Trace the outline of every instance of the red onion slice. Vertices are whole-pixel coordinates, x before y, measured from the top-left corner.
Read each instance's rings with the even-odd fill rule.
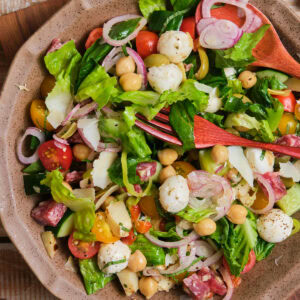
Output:
[[[67,149],[65,144],[63,144],[57,141],[54,141],[54,145],[58,148],[62,150],[64,151],[62,152],[66,152],[66,148]]]
[[[97,202],[95,206],[95,210],[98,210],[108,197],[112,194],[119,189],[119,186],[117,185],[115,185],[113,186],[106,191],[100,198]]]
[[[190,268],[189,269],[190,273],[191,272],[197,271],[204,267],[208,267],[217,262],[218,262],[223,255],[223,251],[221,250],[220,250],[208,258],[204,261],[200,261],[194,265]]]
[[[27,157],[23,155],[23,151],[22,150],[24,142],[27,136],[35,136],[40,141],[40,145],[45,142],[45,136],[43,132],[39,129],[35,127],[31,127],[27,128],[24,134],[19,140],[17,146],[17,156],[21,163],[26,164],[30,164],[35,162],[38,161],[39,158],[38,153],[38,148],[31,156]]]
[[[264,176],[258,173],[255,173],[256,180],[262,185],[267,192],[268,194],[268,199],[269,201],[267,206],[262,209],[258,209],[258,210],[250,208],[250,210],[257,214],[264,214],[273,208],[274,204],[275,204],[276,196],[272,187],[270,183],[267,179],[264,178]]]
[[[65,126],[72,118],[75,113],[80,109],[80,104],[77,104],[67,115],[63,122],[62,121],[61,126]]]
[[[210,18],[204,18],[200,19],[200,20],[197,25],[197,30],[199,37],[201,33],[208,25],[213,24],[217,21],[217,19],[212,17]]]
[[[165,242],[160,240],[153,236],[148,232],[145,235],[145,236],[149,241],[158,246],[165,248],[177,248],[188,244],[198,239],[199,237],[199,235],[194,231],[193,230],[190,234],[183,239],[179,241],[173,242]]]
[[[139,54],[134,50],[131,48],[127,47],[126,49],[128,53],[133,59],[135,62],[137,66],[137,73],[142,75],[143,79],[142,86],[141,90],[145,90],[147,85],[147,72],[146,67],[143,60]]]
[[[105,42],[113,46],[120,46],[124,45],[131,40],[135,38],[140,30],[147,24],[147,20],[141,16],[129,14],[127,15],[120,16],[113,18],[104,24],[103,29],[103,38]],[[110,29],[111,31],[112,26],[118,23],[132,19],[137,19],[137,17],[141,19],[137,28],[129,36],[122,40],[113,40],[113,39],[109,37]]]
[[[97,109],[98,105],[96,102],[91,102],[81,107],[76,111],[72,117],[72,119],[79,119],[84,117],[96,109]]]
[[[227,269],[222,266],[219,271],[220,271],[221,275],[222,275],[223,279],[227,286],[227,293],[223,300],[230,300],[233,294],[234,288],[231,278],[231,277]]]
[[[123,52],[121,47],[114,47],[105,58],[102,63],[102,65],[105,69],[106,73],[107,72],[117,63],[120,58],[124,56]]]
[[[66,145],[69,145],[68,141],[64,139],[60,138],[55,134],[53,135],[53,139],[59,143]]]
[[[112,143],[105,143],[99,142],[97,148],[97,152],[107,151],[110,152],[116,152],[116,153],[121,151],[122,149],[123,148],[119,145]]]

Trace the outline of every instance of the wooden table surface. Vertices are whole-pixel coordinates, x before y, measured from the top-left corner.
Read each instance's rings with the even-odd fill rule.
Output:
[[[10,64],[15,54],[23,43],[48,19],[61,7],[70,0],[48,0],[48,1],[17,12],[6,15],[0,17],[0,91],[3,84]],[[31,271],[15,248],[10,242],[0,222],[0,300],[14,300],[18,299],[25,300],[53,300],[57,298],[50,294],[40,283]],[[294,10],[300,9],[300,0],[285,0],[290,4],[294,5]],[[300,300],[299,294],[291,298],[294,300]]]

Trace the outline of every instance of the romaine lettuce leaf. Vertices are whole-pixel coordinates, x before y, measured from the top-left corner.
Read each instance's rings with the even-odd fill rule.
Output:
[[[206,113],[203,115],[204,119],[205,119],[218,126],[222,128],[224,127],[223,121],[224,117],[223,115],[219,115],[214,113]]]
[[[147,18],[155,11],[157,11],[162,10],[160,11],[166,10],[166,0],[139,0],[139,6],[140,10],[145,18]]]
[[[190,222],[197,223],[203,219],[208,217],[214,214],[216,210],[212,209],[195,209],[189,206],[188,205],[185,209],[177,213],[178,216]]]
[[[50,74],[51,74],[55,77],[56,81],[55,85],[53,89],[48,95],[45,102],[46,106],[49,111],[49,115],[47,117],[48,122],[55,128],[57,128],[65,118],[72,103],[72,99],[74,88],[75,80],[77,76],[79,69],[81,58],[81,56],[77,50],[74,41],[70,41],[63,45],[60,49],[55,51],[48,54],[44,57],[45,64]]]
[[[250,211],[244,224],[239,225],[235,225],[229,221],[224,217],[217,222],[217,229],[214,234],[208,236],[213,240],[223,249],[226,260],[230,268],[231,274],[238,276],[240,275],[248,261],[250,252],[256,245],[258,236],[256,226],[256,219],[254,215]]]
[[[114,275],[108,275],[103,273],[98,267],[96,258],[94,257],[95,258],[85,259],[81,259],[79,260],[79,264],[80,272],[83,278],[86,291],[88,295],[93,294],[99,290],[100,289],[104,288],[105,285],[114,279]]]
[[[258,237],[256,245],[254,249],[254,250],[256,257],[256,261],[260,261],[264,259],[271,254],[272,251],[275,245],[274,243],[270,243],[263,240],[262,238]]]
[[[159,238],[166,241],[177,241],[182,239],[176,232],[175,226],[174,226],[169,229],[169,230],[165,232],[166,231],[162,231],[154,230],[152,227],[150,230],[150,234],[155,237]]]
[[[91,47],[86,50],[82,59],[80,66],[80,70],[76,81],[75,90],[75,94],[76,94],[79,87],[82,82],[86,77],[109,52],[112,48],[113,47],[105,43],[100,43],[101,39],[98,39]]]
[[[175,11],[179,11],[187,9],[191,9],[195,7],[199,2],[199,0],[172,0],[170,1]]]
[[[241,67],[246,66],[255,61],[255,59],[252,54],[252,49],[255,48],[258,43],[263,37],[266,32],[270,26],[269,24],[265,24],[259,28],[256,32],[252,33],[244,33],[240,40],[231,48],[224,50],[212,50],[215,54],[215,65],[217,68],[236,67]]]
[[[117,83],[117,79],[114,77],[110,77],[105,70],[104,67],[98,65],[94,69],[82,82],[79,87],[75,99],[79,102],[85,100],[91,97],[94,101],[98,103],[100,109],[107,104],[109,100],[113,93],[116,93],[116,89],[115,87]]]

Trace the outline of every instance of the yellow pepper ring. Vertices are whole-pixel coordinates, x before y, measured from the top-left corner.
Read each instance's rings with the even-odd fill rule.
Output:
[[[198,80],[200,80],[204,78],[207,74],[209,70],[209,62],[208,57],[206,53],[205,49],[200,46],[199,45],[198,50],[199,56],[201,64],[199,69],[197,73],[195,75]]]

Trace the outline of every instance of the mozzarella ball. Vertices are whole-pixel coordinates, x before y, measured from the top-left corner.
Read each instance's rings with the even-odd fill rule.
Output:
[[[278,243],[283,241],[290,236],[293,228],[293,219],[289,216],[279,209],[272,209],[272,210],[258,218],[257,223],[257,229],[259,234],[261,238],[268,242],[274,243]]]
[[[167,31],[160,36],[157,47],[158,52],[168,57],[170,61],[174,63],[178,63],[182,62],[189,56],[193,49],[193,41],[190,35],[184,32],[180,31]]]
[[[117,242],[109,244],[102,244],[100,249],[98,253],[98,265],[101,270],[105,273],[110,274],[117,273],[121,271],[127,267],[129,258],[131,253],[131,252],[128,246],[120,241],[117,241]],[[111,262],[115,262],[126,259],[125,260],[127,261],[120,263],[114,263],[114,264]]]
[[[246,157],[252,170],[261,174],[263,174],[267,172],[272,172],[273,170],[274,163],[275,159],[274,154],[270,151],[265,151],[265,153],[261,153],[264,151],[262,149],[254,148],[246,148],[245,153]]]
[[[222,105],[222,101],[221,98],[219,98],[217,94],[218,94],[218,89],[216,88],[214,88],[212,92],[209,94],[209,98],[207,108],[206,106],[205,112],[214,113],[221,109]]]
[[[160,203],[165,210],[171,213],[175,213],[180,211],[184,209],[187,205],[189,201],[189,190],[187,182],[185,178],[180,175],[178,175],[167,178],[161,186],[159,190]]]
[[[169,65],[164,65],[157,67],[153,67],[149,68],[148,75],[148,79],[149,83],[154,90],[159,93],[162,93],[167,90],[173,90],[173,91],[177,90],[183,79],[182,73],[178,66],[174,64],[167,64]]]

